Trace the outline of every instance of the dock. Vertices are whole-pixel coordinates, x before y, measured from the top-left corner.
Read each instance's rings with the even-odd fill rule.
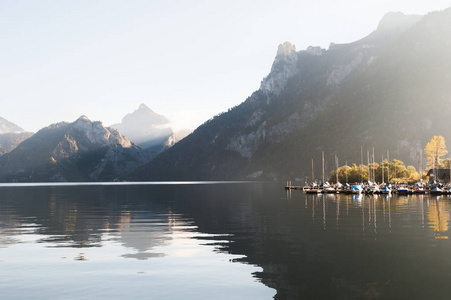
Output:
[[[414,185],[408,185],[405,189],[398,191],[399,186],[395,184],[392,189],[390,193],[385,193],[380,190],[374,191],[362,191],[362,193],[367,195],[372,194],[386,194],[409,195],[419,195],[423,194],[434,195],[451,195],[451,186],[447,187],[437,188],[433,186],[426,185],[423,189],[416,189]],[[344,186],[340,188],[332,188],[324,189],[318,186],[313,188],[310,186],[293,185],[291,181],[287,181],[285,188],[287,190],[302,190],[304,193],[309,194],[335,193],[338,194],[351,194],[351,191],[349,187]]]

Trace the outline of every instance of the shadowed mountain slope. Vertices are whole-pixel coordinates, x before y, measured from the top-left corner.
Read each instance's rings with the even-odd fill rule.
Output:
[[[148,161],[148,154],[113,129],[104,127],[100,122],[93,122],[84,116],[72,123],[61,122],[42,129],[33,136],[23,142],[10,152],[0,157],[0,178],[1,182],[84,181],[111,181]]]
[[[390,13],[383,18],[376,31],[361,40],[349,44],[339,45],[332,44],[328,50],[312,47],[299,52],[289,42],[280,45],[270,73],[262,82],[261,87],[240,105],[206,122],[185,139],[132,174],[130,179],[171,180],[241,179],[262,179],[303,178],[311,175],[311,159],[315,161],[315,175],[320,175],[320,158],[322,149],[326,154],[327,173],[334,167],[333,158],[336,153],[341,162],[360,163],[360,147],[364,149],[366,164],[366,150],[375,147],[377,162],[390,150],[390,158],[396,158],[417,166],[420,151],[432,135],[442,135],[451,142],[451,112],[448,108],[451,103],[451,9],[422,16],[408,16],[398,13]]]

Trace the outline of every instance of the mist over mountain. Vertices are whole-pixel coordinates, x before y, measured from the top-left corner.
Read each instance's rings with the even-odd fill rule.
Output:
[[[116,129],[135,143],[145,148],[159,144],[163,142],[173,133],[170,127],[170,121],[165,117],[154,112],[144,104],[141,104],[138,109],[131,113],[124,116],[121,123],[109,126]]]
[[[24,130],[22,128],[15,124],[1,117],[0,118],[0,134],[7,133],[13,133],[20,132],[24,132]]]
[[[0,178],[1,182],[70,181],[112,181],[150,160],[148,153],[135,145],[128,139],[113,129],[104,127],[101,122],[93,122],[83,115],[73,123],[61,122],[42,129],[34,135],[20,144],[10,152],[0,156]]]
[[[347,44],[331,44],[328,50],[313,46],[299,52],[288,42],[280,45],[270,72],[263,80],[259,89],[241,104],[206,122],[187,137],[132,174],[131,179],[166,180],[245,179],[279,179],[311,176],[311,160],[315,161],[315,177],[319,177],[321,151],[325,151],[328,164],[327,173],[333,168],[333,158],[336,153],[342,163],[360,163],[360,149],[375,149],[377,162],[390,150],[390,159],[397,158],[417,167],[420,151],[433,135],[443,135],[447,141],[451,141],[451,112],[448,108],[451,103],[451,8],[421,16],[407,16],[401,13],[388,13],[382,20],[374,32],[358,41]]]
[[[157,155],[171,147],[178,141],[190,133],[185,131],[175,132],[172,128],[170,120],[163,116],[156,113],[144,104],[141,104],[138,109],[132,113],[128,114],[123,118],[121,123],[109,126],[116,129],[122,134],[141,147],[151,152],[153,156]]]

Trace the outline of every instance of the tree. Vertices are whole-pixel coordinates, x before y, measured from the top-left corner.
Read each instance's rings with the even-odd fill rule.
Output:
[[[441,157],[447,154],[448,152],[446,148],[445,139],[441,136],[433,136],[429,142],[427,144],[424,151],[427,157],[427,162],[429,167],[432,168],[438,168],[438,165],[439,167],[441,161]]]
[[[450,169],[451,167],[451,159],[449,158],[445,159],[443,159],[440,164],[439,167],[442,169]]]

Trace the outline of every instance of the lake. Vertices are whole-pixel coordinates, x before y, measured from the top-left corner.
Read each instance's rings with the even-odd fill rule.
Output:
[[[451,292],[451,246],[449,227],[451,208],[451,198],[446,196],[432,197],[427,195],[399,196],[304,195],[301,191],[286,192],[280,183],[254,183],[193,182],[187,183],[133,184],[0,185],[0,299],[117,299],[126,297],[136,299],[449,299]]]

